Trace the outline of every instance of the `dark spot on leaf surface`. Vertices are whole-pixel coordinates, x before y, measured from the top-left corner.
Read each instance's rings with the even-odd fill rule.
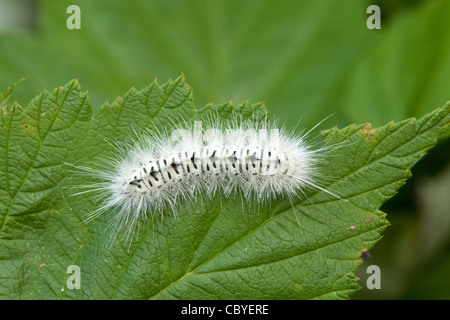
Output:
[[[364,261],[372,257],[369,252],[368,250],[364,250],[364,252],[363,250],[360,256],[360,258]]]

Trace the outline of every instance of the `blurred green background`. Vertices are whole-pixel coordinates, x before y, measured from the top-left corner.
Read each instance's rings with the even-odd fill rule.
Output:
[[[265,101],[271,113],[289,126],[294,125],[301,119],[301,126],[310,127],[328,115],[333,114],[320,128],[368,122],[376,126],[413,116],[419,117],[450,100],[450,0],[339,0],[278,1],[260,0],[231,0],[163,1],[135,0],[121,1],[101,0],[71,1],[61,0],[0,0],[0,88],[6,88],[27,74],[31,77],[15,89],[14,99],[23,105],[44,89],[51,90],[76,77],[88,92],[95,109],[123,94],[132,86],[143,88],[157,78],[162,83],[183,73],[193,87],[197,105],[234,99],[235,103]],[[444,139],[413,170],[413,176],[397,195],[383,206],[392,225],[385,233],[385,238],[370,251],[373,258],[366,260],[358,271],[363,289],[354,295],[353,299],[450,299],[450,139]],[[381,268],[381,290],[366,290],[366,267],[374,263]],[[66,26],[67,6],[77,4],[81,10],[81,30],[69,30]],[[366,8],[373,3],[381,7],[381,30],[368,30]]]

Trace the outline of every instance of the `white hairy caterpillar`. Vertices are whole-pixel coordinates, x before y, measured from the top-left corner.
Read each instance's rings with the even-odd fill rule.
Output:
[[[99,192],[96,197],[101,201],[101,206],[89,215],[86,221],[90,221],[102,213],[110,211],[112,234],[110,244],[114,241],[119,231],[125,229],[123,237],[127,240],[131,239],[141,221],[159,214],[176,213],[180,203],[194,199],[201,193],[212,199],[220,193],[226,197],[238,194],[244,199],[253,201],[257,204],[265,204],[278,197],[288,198],[292,204],[295,197],[305,197],[305,189],[319,189],[335,196],[320,185],[321,178],[318,167],[323,151],[330,147],[326,146],[314,150],[306,140],[310,132],[318,126],[321,122],[306,133],[290,131],[266,120],[261,123],[241,120],[224,121],[217,118],[178,125],[137,134],[132,143],[114,145],[117,153],[110,159],[104,163],[101,169],[78,167],[96,178],[99,182],[84,186],[89,190],[78,193]]]

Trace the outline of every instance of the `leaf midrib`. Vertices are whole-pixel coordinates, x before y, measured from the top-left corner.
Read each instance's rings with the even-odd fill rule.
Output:
[[[234,268],[230,269],[222,270],[216,270],[204,272],[196,273],[195,271],[199,269],[226,251],[236,243],[249,235],[266,224],[279,215],[279,214],[273,216],[266,220],[260,225],[256,228],[252,229],[247,233],[240,238],[233,242],[229,245],[222,251],[217,253],[213,256],[194,269],[168,285],[152,296],[147,299],[150,300],[154,298],[185,279],[192,276],[198,276],[222,272],[230,272],[238,270],[248,269],[280,262],[286,260],[294,258],[299,256],[308,254],[315,251],[320,250],[329,246],[335,245],[366,233],[375,231],[378,229],[384,229],[384,226],[378,226],[373,229],[368,229],[364,231],[357,234],[352,235],[349,237],[343,238],[333,242],[327,242],[323,245],[312,248],[297,254],[296,254],[276,260],[262,263],[260,264]]]

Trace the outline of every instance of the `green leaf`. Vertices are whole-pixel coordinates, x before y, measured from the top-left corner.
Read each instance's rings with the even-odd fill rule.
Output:
[[[29,77],[24,77],[11,86],[7,88],[3,91],[0,94],[0,109],[2,109],[6,104],[11,96],[12,93],[14,88],[19,84],[28,78]]]
[[[30,74],[27,85],[31,90],[20,88],[16,91],[16,100],[25,103],[43,88],[52,88],[76,76],[91,90],[90,97],[96,106],[127,90],[130,86],[143,87],[157,76],[164,79],[184,71],[196,89],[196,100],[201,105],[233,98],[237,102],[248,100],[255,101],[265,100],[278,117],[293,126],[297,121],[294,116],[302,107],[303,123],[311,127],[325,116],[336,112],[335,120],[338,124],[371,121],[378,126],[393,119],[397,120],[425,114],[449,99],[446,79],[450,77],[450,40],[450,27],[446,20],[450,13],[450,3],[446,0],[424,1],[395,1],[401,8],[398,13],[391,16],[392,1],[378,1],[383,14],[381,30],[369,30],[366,26],[368,1],[347,0],[284,1],[196,0],[181,2],[177,0],[155,1],[150,0],[106,1],[77,0],[81,10],[81,30],[66,29],[66,8],[74,2],[70,0],[40,0],[38,10],[28,10],[32,15],[21,20],[36,21],[35,28],[26,33],[1,32],[0,42],[5,44],[0,51],[0,87],[6,87],[20,75]],[[16,14],[25,16],[23,9]]]
[[[423,1],[417,8],[409,10],[403,9],[401,14],[389,25],[385,24],[383,28],[386,32],[377,40],[372,49],[367,51],[365,58],[355,61],[355,65],[349,77],[347,94],[344,99],[345,111],[351,119],[360,119],[364,117],[369,117],[373,123],[382,123],[388,119],[400,119],[413,115],[422,115],[450,98],[448,91],[448,79],[450,75],[450,55],[446,54],[450,48],[450,25],[445,22],[450,12],[450,2],[442,0],[436,1]],[[431,38],[433,45],[423,45],[430,42]],[[382,12],[386,12],[382,4]]]
[[[321,170],[325,176],[332,178],[325,187],[346,200],[341,200],[321,191],[309,191],[306,199],[296,200],[293,209],[289,202],[281,199],[264,208],[242,203],[241,199],[199,199],[195,202],[184,204],[177,217],[167,215],[141,228],[138,239],[129,248],[121,243],[108,250],[103,244],[108,235],[106,213],[86,226],[81,222],[85,214],[93,211],[99,204],[87,194],[73,196],[78,190],[74,187],[87,181],[68,172],[66,163],[77,165],[98,160],[110,155],[113,150],[109,142],[127,140],[136,128],[163,127],[173,121],[190,120],[215,110],[226,119],[234,110],[257,121],[266,110],[262,103],[235,106],[231,103],[198,107],[194,102],[192,91],[182,76],[162,85],[155,82],[141,90],[133,88],[110,104],[105,104],[93,116],[88,96],[75,80],[51,93],[45,91],[24,108],[15,103],[1,116],[0,131],[0,297],[26,299],[319,299],[347,298],[359,288],[354,271],[362,262],[362,257],[381,237],[381,233],[389,224],[379,206],[392,196],[411,174],[410,169],[436,142],[439,135],[448,129],[450,103],[420,119],[410,119],[373,129],[370,124],[352,125],[342,129],[334,128],[324,132],[323,137],[329,143],[344,143],[342,147],[327,155]],[[81,289],[69,289],[66,282],[70,275],[66,271],[69,265],[78,265],[81,271]]]
[[[238,102],[266,100],[280,119],[295,125],[297,121],[294,116],[302,105],[303,120],[309,126],[335,112],[348,77],[355,64],[365,57],[380,34],[366,29],[365,2],[348,0],[285,1],[195,0],[183,2],[177,0],[155,1],[150,0],[108,1],[77,0],[77,4],[81,10],[81,30],[66,29],[67,7],[74,2],[70,0],[41,0],[39,8],[28,20],[36,20],[36,28],[29,33],[0,33],[0,42],[6,44],[0,51],[0,87],[5,87],[20,74],[31,74],[27,84],[31,90],[17,89],[17,101],[25,103],[44,88],[52,88],[76,76],[88,88],[95,107],[125,91],[132,85],[143,87],[157,76],[164,80],[183,71],[196,89],[196,100],[201,105],[233,99]],[[343,123],[346,118],[338,118]]]

